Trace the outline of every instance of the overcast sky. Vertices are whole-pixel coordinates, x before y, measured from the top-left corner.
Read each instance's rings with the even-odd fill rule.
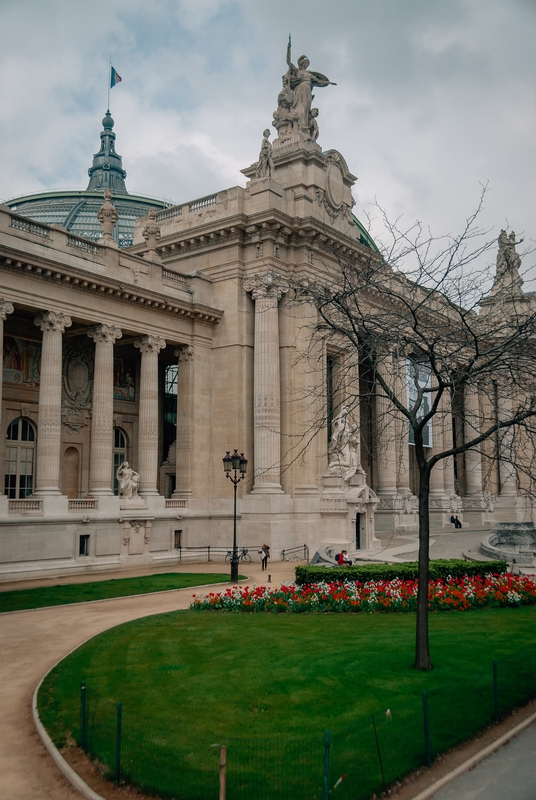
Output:
[[[0,0],[0,28],[3,33],[0,54],[0,198],[59,188],[86,188],[93,153],[98,151],[102,117],[107,107],[108,56],[124,81],[111,91],[111,109],[129,191],[184,202],[246,181],[239,170],[257,160],[263,129],[270,126],[284,70],[288,32],[292,33],[294,63],[302,53],[309,55],[312,69],[323,73],[338,85],[316,90],[321,147],[340,150],[358,181],[354,189],[358,217],[376,197],[392,217],[403,214],[410,220],[419,218],[437,233],[457,232],[477,203],[481,183],[490,185],[481,225],[498,230],[507,225],[528,239],[536,239],[536,0],[195,0]]]

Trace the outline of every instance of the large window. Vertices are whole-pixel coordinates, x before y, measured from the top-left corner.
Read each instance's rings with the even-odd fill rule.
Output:
[[[23,417],[19,417],[11,422],[7,429],[7,437],[5,465],[5,494],[12,499],[18,499],[27,497],[32,494],[34,485],[34,474],[36,439],[36,430],[32,423]]]
[[[118,485],[118,481],[116,476],[116,472],[118,468],[123,462],[127,460],[127,438],[125,433],[120,427],[114,427],[114,434],[113,461],[112,469],[113,471],[112,477],[114,494],[118,496],[119,490]]]
[[[170,447],[176,439],[177,411],[178,375],[178,364],[172,364],[165,367],[164,374],[163,418],[163,424],[162,461],[166,458]]]

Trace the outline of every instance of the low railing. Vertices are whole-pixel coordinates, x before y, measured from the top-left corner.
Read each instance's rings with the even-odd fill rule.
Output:
[[[208,546],[189,547],[179,546],[175,549],[178,551],[180,563],[184,561],[210,562],[215,561],[223,561],[232,551],[232,547],[221,547],[208,545]],[[245,550],[250,557],[252,561],[260,561],[260,545],[240,545],[238,548],[239,561],[241,555]]]
[[[67,238],[67,245],[82,251],[95,255],[99,255],[100,246],[96,244],[81,238],[69,234]]]
[[[11,227],[45,238],[50,238],[50,229],[48,226],[42,225],[26,218],[17,216],[11,216]]]
[[[181,274],[163,267],[162,274],[162,278],[188,286],[186,278]]]
[[[175,206],[170,208],[157,212],[156,218],[159,223],[166,220],[175,218],[182,215],[182,206]]]
[[[212,195],[201,198],[194,201],[189,204],[189,211],[191,212],[195,211],[216,205],[216,195]]]
[[[303,545],[285,549],[281,551],[281,556],[283,561],[292,561],[305,560],[308,564],[309,560],[309,548],[307,544],[303,544]]]
[[[98,510],[98,501],[95,499],[89,499],[86,498],[82,499],[69,499],[68,504],[68,511],[75,511]]]
[[[8,508],[9,512],[19,513],[38,512],[42,512],[43,501],[35,499],[25,499],[11,500],[8,501]]]
[[[165,499],[165,509],[172,508],[187,508],[186,500],[176,499]]]

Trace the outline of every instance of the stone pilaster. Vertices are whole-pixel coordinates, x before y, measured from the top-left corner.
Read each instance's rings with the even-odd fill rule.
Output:
[[[72,323],[68,316],[60,312],[49,311],[39,314],[33,321],[43,332],[40,379],[39,400],[39,422],[36,463],[36,495],[60,495],[59,483],[60,475],[61,424],[62,362],[62,335],[66,327],[70,327]]]
[[[194,383],[193,379],[194,361],[194,349],[190,346],[183,346],[174,351],[178,359],[177,419],[176,444],[176,485],[174,497],[180,498],[189,497],[193,494],[192,489],[192,462],[193,456],[192,447],[194,420]]]
[[[113,495],[111,484],[113,448],[113,354],[115,341],[123,336],[121,330],[113,325],[102,324],[93,327],[88,332],[88,336],[95,341],[94,376],[90,458],[90,494],[94,496],[103,495]]]
[[[376,461],[377,471],[377,477],[376,490],[379,498],[396,496],[397,492],[396,457],[396,414],[392,403],[378,384],[376,390],[377,455]],[[388,386],[393,382],[393,358],[389,355],[382,363],[378,364],[377,371]]]
[[[464,518],[469,524],[480,525],[487,521],[486,504],[483,491],[482,474],[482,462],[480,445],[465,452],[466,495],[463,499]],[[464,406],[464,432],[465,442],[469,441],[479,435],[481,427],[481,413],[478,388],[468,386],[465,391]]]
[[[279,300],[288,290],[288,285],[277,273],[270,272],[260,276],[256,276],[245,283],[246,292],[251,292],[255,305],[254,374],[254,448],[255,470],[253,493],[281,493],[280,472],[281,451],[280,440],[281,423],[280,416],[280,378],[278,304]]]
[[[140,475],[140,487],[139,494],[144,495],[157,495],[158,449],[159,396],[158,387],[158,354],[167,344],[161,336],[148,335],[134,341],[134,345],[141,353],[140,396],[139,413],[138,458],[138,471]]]
[[[513,429],[509,427],[499,431],[499,479],[500,485],[499,494],[495,501],[494,516],[497,521],[508,522],[516,522],[527,521],[531,519],[530,505],[524,497],[518,495],[517,486],[517,475],[515,465],[516,456]],[[498,384],[497,413],[499,421],[503,422],[512,418],[513,411],[511,394],[508,386]]]

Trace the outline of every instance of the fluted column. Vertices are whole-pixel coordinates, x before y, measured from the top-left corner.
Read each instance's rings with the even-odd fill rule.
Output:
[[[397,489],[399,494],[407,496],[411,494],[410,483],[410,462],[408,424],[407,418],[402,413],[396,413],[396,453],[397,471],[396,475]],[[404,406],[407,402],[407,393],[406,362],[405,358],[395,358],[396,375],[396,394]]]
[[[377,432],[377,448],[376,469],[377,477],[376,488],[379,495],[393,496],[397,494],[396,457],[396,435],[397,431],[396,416],[393,405],[378,384],[376,388],[376,423],[378,427]],[[378,364],[377,371],[387,385],[391,385],[396,377],[393,372],[393,358],[389,355],[384,361]]]
[[[59,483],[60,473],[62,371],[62,335],[66,327],[70,327],[72,323],[68,316],[60,312],[48,312],[38,314],[34,322],[43,332],[40,378],[39,401],[39,422],[36,463],[36,484],[35,495],[60,495]]]
[[[3,360],[3,346],[4,322],[9,314],[13,313],[14,309],[13,304],[7,301],[3,298],[0,298],[0,354]],[[0,367],[0,432],[3,438],[5,434],[3,430],[2,417],[3,382],[3,369]],[[0,487],[0,496],[4,494],[4,488],[3,483]]]
[[[444,449],[450,449],[453,443],[452,414],[452,405],[450,393],[444,392],[441,402],[441,407],[443,418],[442,430],[443,434],[443,443]],[[447,496],[452,497],[455,493],[454,462],[454,458],[451,456],[442,460],[443,468],[443,477],[444,489]]]
[[[502,429],[499,433],[499,471],[500,487],[499,496],[503,497],[507,496],[511,497],[517,495],[517,482],[516,471],[514,465],[515,456],[513,450],[514,445],[513,436],[513,428]],[[500,422],[511,419],[512,415],[512,401],[510,393],[506,387],[499,387],[498,400],[498,418]]]
[[[121,329],[112,325],[102,324],[93,327],[88,332],[88,336],[95,341],[95,349],[92,414],[90,458],[90,495],[113,495],[111,484],[113,451],[113,366],[114,342],[122,336]]]
[[[183,497],[192,495],[192,439],[194,420],[194,393],[193,388],[194,351],[192,346],[183,346],[175,350],[175,354],[178,358],[177,416],[176,445],[176,485],[174,496]]]
[[[466,494],[470,496],[473,495],[482,495],[482,464],[480,447],[477,446],[465,452]],[[481,418],[478,389],[471,387],[466,387],[464,404],[465,406],[465,441],[469,441],[479,435]]]
[[[261,276],[256,276],[245,283],[246,291],[251,292],[255,305],[254,374],[254,448],[255,470],[253,491],[257,493],[279,493],[283,491],[280,482],[280,464],[281,458],[280,433],[281,429],[280,410],[280,377],[278,303],[282,295],[288,291],[288,284],[277,274],[270,272]]]
[[[436,455],[444,450],[443,432],[444,424],[444,413],[442,401],[441,399],[437,412],[432,419],[432,441],[431,456]],[[432,469],[430,476],[430,491],[431,495],[444,495],[445,491],[444,484],[444,477],[443,462],[439,461]],[[431,395],[430,402],[434,402],[434,397]]]
[[[158,336],[148,335],[134,341],[134,345],[141,353],[138,452],[138,471],[140,475],[140,494],[147,495],[157,495],[158,455],[158,423],[159,419],[158,364],[158,354],[166,345],[165,340]]]

